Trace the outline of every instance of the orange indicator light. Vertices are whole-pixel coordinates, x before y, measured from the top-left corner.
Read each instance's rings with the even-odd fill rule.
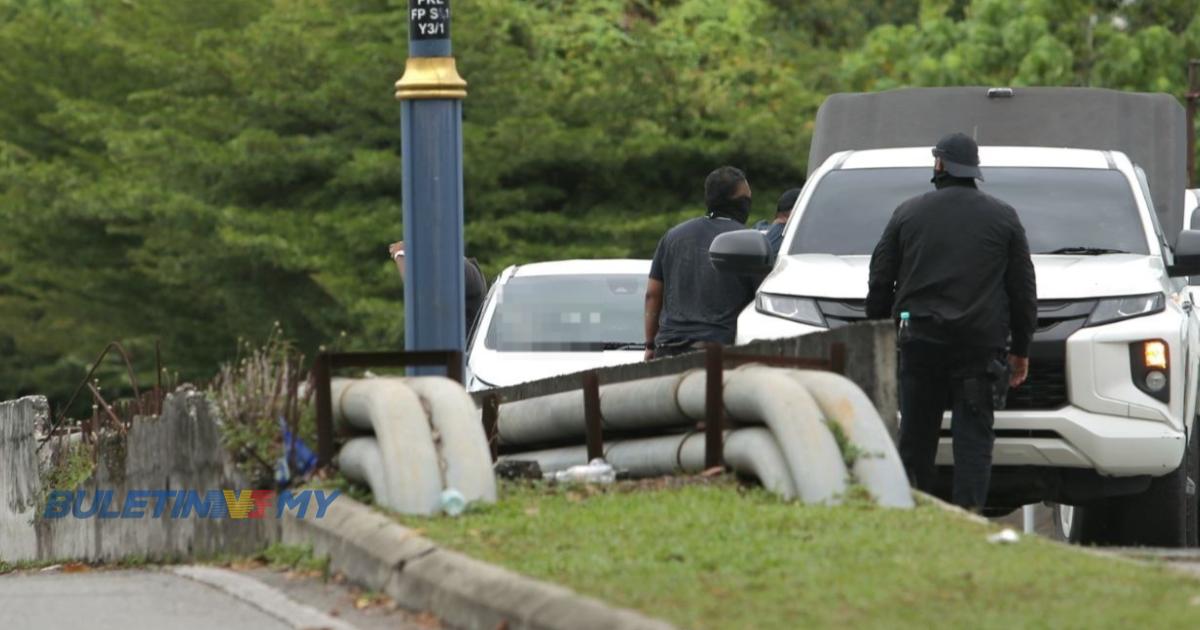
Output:
[[[1167,350],[1165,343],[1161,341],[1148,341],[1144,343],[1144,365],[1148,368],[1152,368],[1167,369],[1168,365]]]

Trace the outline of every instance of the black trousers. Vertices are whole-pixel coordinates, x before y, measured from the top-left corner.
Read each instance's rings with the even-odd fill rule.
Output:
[[[995,349],[910,340],[900,346],[900,386],[901,418],[899,451],[910,481],[917,489],[932,493],[936,482],[935,458],[944,411],[948,408],[952,410],[952,438],[954,463],[952,499],[955,504],[972,510],[985,506],[989,485],[994,441],[992,389],[993,376],[989,372],[990,363],[999,356]]]

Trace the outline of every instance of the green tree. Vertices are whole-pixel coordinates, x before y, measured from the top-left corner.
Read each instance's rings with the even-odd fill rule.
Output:
[[[185,379],[205,379],[237,351],[239,338],[264,339],[276,321],[309,357],[322,344],[379,349],[402,345],[401,288],[384,246],[401,237],[399,108],[390,93],[405,64],[405,0],[229,0],[142,2],[115,0],[0,0],[0,256],[0,399],[34,390],[62,399],[105,343],[118,338],[133,349],[146,381],[154,339],[162,339],[165,362]],[[576,257],[649,257],[665,228],[702,210],[702,177],[718,164],[733,163],[748,171],[755,191],[757,217],[770,214],[775,197],[804,174],[814,113],[827,93],[931,85],[1089,85],[1183,93],[1185,58],[1200,55],[1199,1],[1043,0],[816,0],[801,3],[778,0],[456,0],[454,34],[459,68],[470,84],[464,107],[466,246],[492,276],[509,264]],[[115,389],[122,383],[109,368],[102,380]]]

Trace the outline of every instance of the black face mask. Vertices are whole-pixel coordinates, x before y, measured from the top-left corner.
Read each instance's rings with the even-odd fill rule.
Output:
[[[740,223],[745,224],[749,217],[752,203],[751,197],[737,197],[737,198],[726,200],[717,205],[710,210],[709,217],[715,217],[719,216],[735,220]]]
[[[961,186],[975,188],[976,186],[974,178],[964,178],[953,176],[947,171],[942,171],[935,171],[930,181],[935,185],[935,188],[939,190],[949,186]]]
[[[939,171],[935,170],[930,182],[934,184],[936,189],[940,189],[949,184],[952,178],[946,170]]]

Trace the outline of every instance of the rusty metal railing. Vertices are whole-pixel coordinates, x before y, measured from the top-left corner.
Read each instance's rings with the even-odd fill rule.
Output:
[[[155,360],[156,382],[152,395],[144,396],[140,390],[130,353],[116,340],[108,344],[91,365],[86,375],[79,383],[66,403],[60,407],[58,413],[54,414],[38,447],[39,451],[61,427],[71,407],[85,388],[89,390],[93,398],[93,416],[83,422],[82,430],[88,438],[93,431],[98,432],[104,425],[103,418],[109,418],[112,426],[123,433],[127,431],[134,415],[157,415],[161,413],[164,396],[162,385],[162,368],[159,342],[155,342]],[[133,399],[129,401],[115,401],[111,405],[102,395],[93,378],[96,372],[111,351],[115,351],[124,363],[129,383],[133,393]]]
[[[843,342],[831,343],[829,356],[825,358],[775,356],[733,352],[728,352],[719,344],[708,344],[705,348],[706,391],[705,406],[706,417],[702,427],[706,437],[705,466],[709,468],[723,466],[723,446],[725,422],[724,413],[723,381],[725,368],[750,363],[758,363],[766,366],[824,370],[844,374],[846,363],[846,347]],[[583,397],[587,454],[589,460],[604,456],[604,435],[599,396],[600,378],[599,370],[591,370],[580,373],[580,390]],[[494,461],[499,456],[498,422],[501,400],[498,394],[487,394],[482,399],[482,421]],[[503,402],[515,402],[523,398],[515,398]]]

